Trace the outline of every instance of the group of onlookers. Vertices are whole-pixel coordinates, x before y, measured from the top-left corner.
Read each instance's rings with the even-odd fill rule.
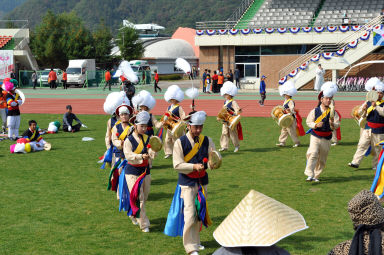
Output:
[[[234,82],[235,80],[237,88],[240,88],[240,73],[239,69],[236,68],[234,74],[231,69],[229,72],[224,75],[223,69],[222,67],[217,70],[213,71],[213,74],[211,74],[211,70],[205,69],[202,75],[203,91],[203,93],[219,93],[221,88],[223,85],[225,81],[229,81]]]

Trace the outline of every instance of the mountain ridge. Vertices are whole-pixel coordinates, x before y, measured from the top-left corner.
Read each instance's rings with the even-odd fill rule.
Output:
[[[98,24],[102,22],[111,29],[113,35],[117,34],[117,29],[121,26],[124,18],[135,24],[146,23],[155,23],[165,27],[165,33],[171,34],[179,27],[188,27],[195,28],[195,22],[199,21],[218,20],[226,20],[233,12],[237,7],[239,3],[235,1],[225,0],[218,1],[214,0],[195,0],[193,1],[181,0],[95,0],[91,1],[83,0],[20,0],[25,2],[19,5],[5,16],[9,19],[25,19],[29,20],[30,28],[33,28],[41,22],[41,19],[49,9],[55,13],[68,12],[73,11],[82,19],[86,26],[92,30],[96,28]]]

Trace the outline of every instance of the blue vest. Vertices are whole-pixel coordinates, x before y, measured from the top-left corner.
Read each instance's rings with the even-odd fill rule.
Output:
[[[153,125],[152,120],[152,112],[150,115],[150,118],[147,124],[147,128],[146,135],[150,136],[149,137],[154,135]]]
[[[123,158],[125,158],[123,151],[120,150],[115,147],[114,146],[113,152],[114,152],[116,157]],[[117,132],[119,135],[123,133],[124,131],[123,126],[122,128],[122,123],[120,123],[116,125]],[[125,139],[127,139],[126,137]],[[112,124],[112,121],[111,122]]]
[[[192,178],[185,174],[179,173],[178,183],[179,185],[190,186],[194,186],[199,183],[200,180],[202,185],[207,185],[208,183],[208,173],[206,173],[204,177],[200,178]],[[198,164],[199,163],[203,164],[203,159],[208,157],[209,140],[207,136],[205,136],[204,141],[199,150],[196,154],[188,163]],[[184,157],[192,150],[192,146],[188,139],[186,135],[185,135],[181,137],[180,138]]]
[[[232,106],[232,102],[234,101],[232,101],[230,102],[225,106],[233,112],[235,112],[234,108]],[[224,101],[224,106],[226,102],[227,101]]]
[[[175,107],[172,111],[172,114],[180,118],[179,111],[179,107],[181,106],[179,106]],[[171,107],[170,105],[168,108],[168,111],[170,111]]]
[[[377,123],[384,124],[384,117],[380,116],[378,112],[375,110],[374,110],[370,112],[370,113],[367,117],[367,121],[373,123]],[[372,129],[372,133],[376,134],[380,134],[384,133],[384,127],[379,127],[381,128],[370,128]],[[367,102],[367,105],[368,109],[371,105],[371,102]],[[378,106],[382,107],[384,104],[384,103],[382,103]]]
[[[289,102],[292,101],[295,107],[295,104],[293,100],[291,100],[289,101],[283,105],[284,109],[289,109]],[[295,115],[293,114],[292,115],[295,119]]]
[[[111,119],[111,130],[115,125],[116,121],[117,123],[117,118],[118,117],[115,116],[111,117],[110,121]]]
[[[325,118],[323,118],[322,122],[324,122],[323,126],[320,128],[318,128],[314,129],[314,130],[322,132],[332,132],[329,121],[330,115],[329,113]],[[322,112],[320,106],[315,108],[315,120],[322,115]],[[312,129],[311,134],[319,138],[323,138],[329,140],[332,138],[332,133],[328,136],[324,137],[317,135]]]
[[[150,174],[150,169],[148,164],[148,166],[138,167],[133,166],[128,163],[126,166],[125,170],[125,174],[129,174],[138,176],[141,175],[147,168],[147,174]],[[132,151],[135,151],[139,144],[133,136],[134,135],[129,135],[128,138],[132,145]],[[143,149],[139,154],[149,153],[148,152],[147,146],[149,141],[149,136],[147,140],[148,141],[144,141],[144,145]],[[139,134],[140,139],[142,139],[140,135]]]

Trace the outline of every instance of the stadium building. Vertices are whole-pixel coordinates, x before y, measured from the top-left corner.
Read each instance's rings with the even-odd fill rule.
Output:
[[[348,71],[350,66],[362,62],[374,60],[384,60],[384,41],[383,18],[384,4],[382,0],[369,0],[365,1],[353,0],[315,0],[311,1],[301,0],[243,0],[238,9],[226,21],[209,21],[196,23],[196,44],[200,49],[200,70],[209,69],[213,71],[223,67],[225,74],[231,69],[239,68],[243,81],[251,82],[253,88],[258,88],[259,78],[263,75],[268,77],[267,86],[272,89],[289,79],[295,79],[296,88],[307,89],[313,88],[316,67],[320,63],[326,71],[325,79],[336,81]],[[375,76],[383,76],[383,65],[371,63],[352,69],[348,76],[368,77]]]
[[[0,80],[2,80],[10,75],[11,71],[12,72],[18,73],[19,70],[38,70],[38,66],[36,61],[29,47],[30,36],[29,35],[28,21],[4,21],[0,23]],[[13,28],[6,28],[11,27]]]

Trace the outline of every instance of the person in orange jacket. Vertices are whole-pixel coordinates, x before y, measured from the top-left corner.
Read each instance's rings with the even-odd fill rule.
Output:
[[[220,71],[219,76],[218,74],[217,87],[217,91],[214,93],[219,93],[222,86],[223,86],[224,82],[224,77],[223,72]]]
[[[66,89],[68,88],[67,83],[67,74],[65,70],[62,75],[63,88]]]
[[[105,73],[105,85],[103,89],[104,91],[107,86],[109,87],[109,91],[111,91],[111,74],[109,68]]]
[[[56,85],[57,75],[55,71],[54,71],[52,67],[51,70],[48,75],[50,87],[52,89],[56,89],[57,86]]]
[[[159,76],[157,70],[154,71],[155,74],[154,81],[155,79],[154,88],[155,93],[157,93],[157,89],[159,89],[161,93],[162,89],[158,86],[159,78]]]

